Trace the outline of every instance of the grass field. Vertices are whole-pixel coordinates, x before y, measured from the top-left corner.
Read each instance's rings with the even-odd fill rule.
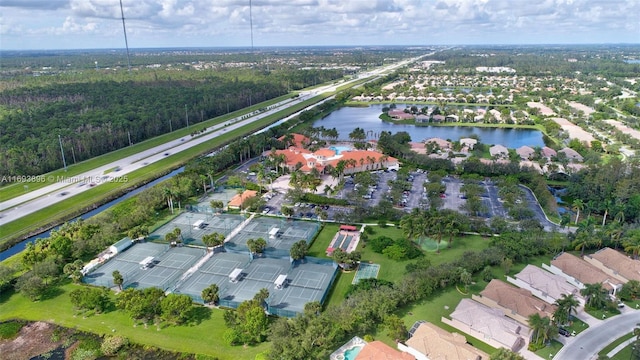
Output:
[[[67,284],[57,288],[53,298],[36,302],[31,301],[19,294],[3,294],[0,298],[2,309],[0,313],[0,321],[12,319],[22,319],[36,321],[40,320],[55,323],[59,325],[99,334],[117,334],[127,337],[137,343],[174,351],[203,354],[216,357],[222,360],[232,360],[236,359],[253,360],[258,353],[265,351],[268,347],[267,342],[257,346],[244,347],[240,346],[230,347],[224,341],[222,335],[227,329],[224,323],[222,310],[214,309],[210,312],[210,318],[204,320],[197,324],[185,326],[174,326],[162,327],[158,331],[155,326],[150,326],[146,329],[142,326],[134,327],[131,319],[123,311],[113,311],[103,314],[98,314],[87,317],[76,316],[70,302],[68,293],[80,285]]]
[[[559,342],[555,340],[552,340],[550,346],[547,346],[537,351],[535,351],[535,354],[539,356],[543,359],[548,359],[553,358],[558,351],[563,347],[562,343]]]
[[[617,339],[602,349],[598,354],[599,355],[606,355],[616,347],[621,344],[630,339],[634,337],[633,333],[629,333]],[[628,356],[625,360],[629,359],[629,357]]]

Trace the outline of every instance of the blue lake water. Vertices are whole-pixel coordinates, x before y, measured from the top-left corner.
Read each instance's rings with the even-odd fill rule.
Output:
[[[408,132],[412,140],[416,142],[435,137],[456,141],[474,134],[478,136],[481,142],[488,145],[500,144],[510,148],[517,148],[524,145],[532,147],[544,147],[543,135],[540,131],[527,129],[486,128],[462,126],[419,126],[388,123],[379,119],[383,107],[388,105],[374,104],[367,107],[345,107],[333,112],[326,117],[313,123],[314,127],[336,128],[339,134],[339,140],[349,140],[349,134],[357,127],[363,128],[369,139],[376,139],[382,131],[389,131],[395,133],[402,131]],[[399,110],[405,105],[398,105]]]

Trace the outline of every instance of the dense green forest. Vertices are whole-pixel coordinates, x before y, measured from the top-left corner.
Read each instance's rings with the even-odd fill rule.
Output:
[[[585,46],[573,46],[569,48],[560,46],[508,47],[497,46],[491,47],[456,49],[437,53],[430,57],[435,60],[446,61],[446,68],[462,72],[475,72],[474,68],[479,66],[494,67],[510,67],[516,70],[518,75],[538,76],[578,74],[589,75],[597,75],[609,77],[633,77],[640,73],[640,64],[630,64],[623,61],[627,53],[633,53],[634,47],[622,45],[618,46]]]
[[[62,167],[58,134],[62,139],[65,155],[69,162],[77,162],[103,154],[158,135],[190,125],[285,94],[291,89],[296,89],[342,77],[342,70],[294,70],[267,72],[247,69],[210,72],[191,71],[167,73],[150,73],[132,76],[131,80],[115,81],[105,76],[102,80],[46,84],[42,86],[23,86],[3,91],[0,96],[0,165],[8,174],[25,175],[42,173]]]

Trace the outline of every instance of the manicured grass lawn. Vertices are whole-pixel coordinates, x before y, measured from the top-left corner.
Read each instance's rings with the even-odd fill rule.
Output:
[[[333,287],[330,292],[324,305],[326,308],[340,304],[345,299],[345,295],[350,288],[355,275],[356,271],[351,271],[349,272],[339,272],[335,281]]]
[[[599,355],[606,355],[616,347],[631,338],[634,337],[633,333],[629,333],[617,339],[602,349],[598,354]],[[629,359],[629,357],[628,356],[625,360]]]
[[[585,307],[585,311],[590,315],[597,319],[605,319],[620,314],[620,311],[616,309],[615,310],[603,309],[593,309]]]
[[[119,334],[127,337],[137,343],[174,351],[203,354],[216,357],[220,359],[240,359],[253,360],[258,353],[265,351],[269,346],[265,343],[254,347],[228,346],[223,339],[223,334],[227,329],[224,323],[222,310],[212,309],[210,318],[202,320],[199,324],[184,326],[168,326],[157,330],[155,326],[150,326],[146,329],[142,326],[133,327],[133,322],[124,312],[116,310],[103,314],[97,314],[86,318],[75,315],[68,294],[80,285],[67,284],[57,288],[52,298],[36,302],[32,302],[19,294],[3,294],[0,298],[2,309],[0,313],[0,321],[11,319],[22,319],[34,321],[40,320],[55,323],[63,326],[99,334]]]
[[[584,322],[579,319],[574,317],[573,322],[572,320],[571,326],[566,326],[565,329],[566,329],[571,333],[575,332],[576,336],[577,335],[588,328],[588,324]]]
[[[317,258],[330,259],[326,255],[326,249],[337,232],[338,232],[340,224],[325,223],[323,227],[311,245],[307,253],[308,256],[317,257]]]
[[[563,347],[562,343],[559,342],[553,339],[550,345],[536,351],[535,354],[539,356],[543,359],[548,359],[553,358],[558,351]]]
[[[619,352],[614,355],[611,359],[612,360],[626,360],[633,359],[632,354],[635,344],[631,343],[628,345]]]

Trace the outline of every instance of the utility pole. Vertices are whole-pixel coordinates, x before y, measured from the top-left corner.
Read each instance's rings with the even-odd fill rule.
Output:
[[[67,171],[66,159],[65,159],[63,147],[61,140],[61,138],[60,133],[58,136],[59,140],[60,148],[65,172]]]
[[[125,20],[123,11],[122,0],[120,0],[120,4],[122,21],[124,34],[126,48],[127,56],[127,61],[128,69],[129,73],[131,71],[130,58],[128,44],[127,36],[126,31]]]
[[[253,34],[252,16],[252,0],[249,1],[250,5],[250,19],[251,43],[251,51],[253,54],[254,49]]]
[[[128,131],[128,135],[129,145],[130,146],[132,145],[130,133],[130,131]]]
[[[185,104],[185,114],[187,127],[189,127],[189,119],[188,115],[187,104]]]

